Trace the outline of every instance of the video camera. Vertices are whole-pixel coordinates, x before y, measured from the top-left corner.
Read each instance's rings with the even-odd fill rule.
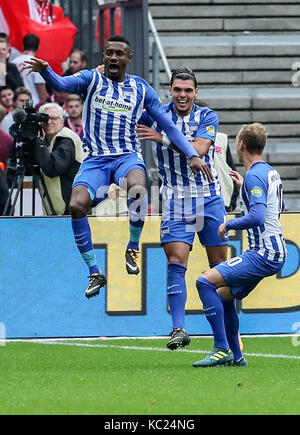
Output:
[[[49,114],[38,113],[33,106],[33,101],[30,99],[25,103],[24,108],[19,108],[14,111],[12,116],[13,118],[14,124],[11,126],[9,131],[11,136],[15,138],[17,142],[27,142],[32,140],[38,136],[41,130],[40,122],[48,122],[49,118]]]

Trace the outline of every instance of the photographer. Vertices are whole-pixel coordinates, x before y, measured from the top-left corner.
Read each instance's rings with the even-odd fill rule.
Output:
[[[9,189],[5,169],[6,171],[6,165],[10,157],[13,146],[13,138],[0,128],[0,216],[2,216],[8,197],[9,193]],[[5,114],[5,108],[0,104],[0,126]]]
[[[65,215],[69,214],[69,205],[73,180],[83,159],[82,143],[79,137],[71,130],[64,126],[63,110],[57,103],[47,103],[39,108],[39,113],[47,114],[50,119],[46,122],[42,122],[42,129],[44,133],[44,138],[36,138],[34,145],[34,159],[41,169],[42,175],[46,185],[47,190],[56,214],[59,215]]]

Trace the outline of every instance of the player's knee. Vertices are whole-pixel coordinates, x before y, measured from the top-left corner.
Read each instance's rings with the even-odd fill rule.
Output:
[[[84,204],[80,204],[79,202],[72,201],[74,202],[70,202],[70,213],[73,219],[78,219],[83,217],[87,215],[88,210]]]
[[[198,291],[200,297],[201,299],[201,297],[205,291],[206,291],[207,287],[212,288],[214,288],[214,285],[207,279],[202,275],[196,281],[196,287]]]
[[[188,260],[187,260],[186,256],[175,253],[173,253],[168,255],[168,262],[171,263],[175,263],[180,264],[186,267],[187,263]]]
[[[73,219],[77,219],[86,216],[91,206],[91,201],[87,193],[80,191],[73,191],[72,194],[69,207],[70,209],[70,213]]]

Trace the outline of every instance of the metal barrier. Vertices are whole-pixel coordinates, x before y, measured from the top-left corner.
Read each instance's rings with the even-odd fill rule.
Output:
[[[89,67],[91,68],[98,64],[103,60],[101,54],[108,37],[113,34],[122,34],[130,40],[134,57],[128,69],[128,73],[133,73],[139,75],[149,82],[149,29],[153,37],[152,46],[152,85],[159,93],[160,81],[159,75],[160,71],[159,61],[161,58],[165,73],[170,79],[171,73],[170,68],[150,11],[148,5],[148,0],[121,0],[104,4],[99,6],[96,0],[60,0],[60,3],[64,10],[65,15],[69,16],[72,21],[78,28],[78,32],[75,41],[75,47],[84,51],[88,58]]]
[[[149,66],[148,13],[148,0],[123,0],[105,4],[99,6],[99,16],[98,20],[99,28],[99,41],[100,53],[102,53],[106,42],[109,36],[113,34],[122,34],[130,41],[132,49],[134,55],[132,60],[127,69],[128,73],[138,75],[148,81],[149,73]]]
[[[82,50],[86,53],[88,60],[88,67],[93,67],[99,64],[99,47],[96,40],[95,35],[97,21],[98,5],[96,0],[60,0],[60,5],[63,9],[65,15],[70,17],[71,21],[75,24],[78,30],[75,40],[74,48]]]
[[[152,48],[152,84],[155,90],[159,93],[160,79],[159,75],[160,73],[159,58],[161,58],[168,80],[170,80],[171,76],[171,72],[168,61],[161,43],[160,38],[153,20],[152,15],[150,10],[148,10],[148,18],[150,29],[152,33],[153,37]]]
[[[149,73],[148,26],[148,0],[125,0],[108,3],[98,6],[96,0],[60,0],[60,3],[64,10],[65,15],[69,16],[72,21],[78,28],[78,32],[74,44],[75,48],[83,50],[86,54],[88,58],[88,67],[91,68],[102,62],[102,54],[105,43],[111,34],[122,34],[130,41],[134,55],[132,62],[128,67],[128,73],[133,73],[142,77],[148,81]]]

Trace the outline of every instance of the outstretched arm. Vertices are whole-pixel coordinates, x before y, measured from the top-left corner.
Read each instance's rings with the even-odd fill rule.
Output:
[[[28,65],[24,68],[27,69],[29,74],[32,72],[36,72],[40,73],[45,80],[53,89],[57,91],[68,92],[83,92],[86,87],[86,85],[81,75],[76,76],[72,76],[62,77],[55,73],[49,65],[47,61],[33,57],[31,60],[24,62]]]
[[[239,218],[232,219],[226,222],[227,223],[223,223],[219,226],[218,233],[220,238],[225,241],[226,240],[226,235],[227,231],[232,230],[243,230],[252,228],[263,225],[265,220],[266,210],[266,205],[261,203],[257,203],[250,207],[250,211],[246,215]]]
[[[166,127],[168,132],[167,137],[168,143],[165,144],[170,146],[172,142],[172,148],[174,147],[173,142],[177,144],[176,151],[185,153],[190,159],[190,167],[196,176],[199,169],[208,179],[212,181],[213,179],[211,172],[207,164],[201,159],[191,143],[189,143],[185,137],[181,133],[167,115],[163,117],[164,131]],[[158,143],[163,143],[165,134],[162,134],[151,128],[145,125],[137,124],[136,129],[137,135],[140,140],[149,140],[154,141]],[[159,119],[162,120],[160,116],[157,121],[159,123]],[[162,128],[162,123],[158,125]]]

